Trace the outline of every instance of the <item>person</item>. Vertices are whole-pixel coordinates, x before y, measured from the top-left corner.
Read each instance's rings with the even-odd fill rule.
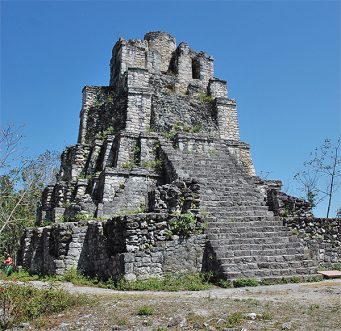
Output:
[[[5,268],[5,272],[8,277],[11,273],[13,269],[13,261],[11,257],[10,257],[7,253],[6,258],[4,262]]]

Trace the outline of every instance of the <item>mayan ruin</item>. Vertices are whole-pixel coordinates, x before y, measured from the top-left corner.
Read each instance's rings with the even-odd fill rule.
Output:
[[[164,32],[147,32],[143,40],[118,40],[112,50],[109,86],[84,86],[77,144],[65,148],[61,156],[61,164],[56,184],[45,187],[37,214],[36,227],[26,229],[18,256],[18,264],[33,273],[61,275],[71,268],[76,268],[86,275],[117,279],[138,280],[178,272],[211,272],[215,277],[224,279],[257,278],[307,277],[316,275],[319,266],[330,266],[341,261],[341,235],[340,222],[336,220],[314,219],[308,202],[281,192],[282,183],[278,180],[266,180],[257,176],[252,160],[249,144],[240,140],[239,130],[243,130],[243,122],[239,126],[236,101],[230,97],[226,80],[214,77],[214,58],[202,51],[196,52],[183,42],[177,44],[174,37]]]

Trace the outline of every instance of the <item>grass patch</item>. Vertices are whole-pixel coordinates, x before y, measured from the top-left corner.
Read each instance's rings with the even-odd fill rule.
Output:
[[[148,169],[153,170],[159,172],[162,170],[162,161],[160,160],[148,160],[150,161],[145,161],[142,163],[142,167]]]
[[[140,280],[133,282],[122,279],[114,284],[114,288],[118,290],[129,291],[129,290],[142,291],[146,290],[163,291],[177,291],[184,290],[195,291],[208,289],[212,287],[212,284],[209,283],[209,276],[202,274],[175,274],[173,275],[167,275],[163,278],[151,278],[144,280]]]
[[[90,277],[83,275],[77,270],[75,268],[71,268],[63,276],[44,276],[32,275],[26,271],[14,272],[8,277],[4,274],[0,273],[0,279],[16,281],[25,281],[40,280],[48,282],[65,281],[80,286],[91,286],[126,291],[143,291],[147,290],[162,291],[179,291],[184,290],[195,291],[208,289],[213,287],[213,285],[210,281],[210,274],[198,273],[194,274],[168,274],[163,278],[149,278],[145,280],[129,281],[122,279],[116,281],[111,279],[105,281],[95,277]]]
[[[240,312],[235,312],[228,315],[228,316],[225,323],[225,327],[230,328],[232,328],[241,325],[244,321],[244,317],[242,313]]]
[[[145,291],[149,290],[156,291],[196,291],[210,289],[215,285],[222,288],[232,288],[263,285],[271,285],[293,283],[304,282],[298,277],[289,277],[272,280],[259,280],[251,278],[243,278],[234,280],[218,279],[213,282],[211,273],[181,273],[167,274],[162,278],[149,278],[144,280],[128,281],[124,279],[114,280],[113,279],[103,280],[96,277],[89,277],[84,275],[75,268],[70,268],[64,275],[60,276],[37,275],[31,274],[26,271],[17,271],[8,276],[4,273],[0,271],[0,279],[7,280],[28,282],[27,281],[39,280],[52,283],[57,281],[64,282],[70,282],[74,285],[105,288],[124,291]],[[311,277],[304,280],[307,282],[314,282],[323,280],[319,277]]]
[[[153,309],[149,306],[144,305],[144,306],[139,307],[137,314],[140,316],[148,316],[153,315]]]
[[[242,279],[237,279],[233,281],[233,287],[243,287],[250,286],[254,287],[259,285],[259,281],[257,279],[249,278],[240,278]]]
[[[68,293],[59,289],[45,289],[41,290],[30,286],[22,286],[11,284],[4,286],[0,286],[0,301],[1,305],[0,310],[0,329],[5,329],[10,328],[24,321],[31,321],[40,317],[60,312],[70,307],[85,305],[90,303],[90,299],[85,295],[76,295]]]
[[[337,270],[341,271],[341,263],[334,263],[328,266],[319,267],[320,272],[321,271],[328,270]]]

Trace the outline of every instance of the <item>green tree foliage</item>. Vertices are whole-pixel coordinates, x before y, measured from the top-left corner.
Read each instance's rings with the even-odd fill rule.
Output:
[[[299,189],[305,194],[305,198],[315,207],[317,204],[326,199],[328,201],[327,206],[326,217],[329,218],[331,203],[336,191],[340,186],[341,172],[340,168],[341,164],[340,150],[341,146],[341,136],[335,144],[327,138],[322,145],[314,150],[309,161],[304,162],[304,168],[293,177],[299,184]]]
[[[13,256],[18,246],[24,228],[30,226],[34,225],[37,205],[40,199],[42,190],[46,185],[53,182],[57,171],[58,153],[50,151],[47,151],[33,159],[25,158],[21,156],[23,149],[20,149],[22,137],[13,127],[0,131],[0,145],[1,149],[0,168],[0,256],[6,252]]]

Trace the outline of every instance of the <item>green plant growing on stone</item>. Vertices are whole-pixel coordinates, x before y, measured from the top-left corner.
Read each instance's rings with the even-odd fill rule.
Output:
[[[181,122],[176,122],[173,126],[171,130],[172,131],[165,132],[165,131],[160,133],[165,139],[172,140],[175,138],[176,134],[181,132],[190,133],[198,133],[203,131],[203,129],[202,124],[198,123],[194,124],[194,126],[188,126],[185,124]]]
[[[115,131],[113,127],[111,126],[109,127],[103,131],[98,133],[97,135],[96,133],[96,139],[102,140],[106,138],[107,136],[112,135],[116,132]]]
[[[197,225],[197,220],[195,216],[190,212],[186,212],[188,213],[178,214],[180,215],[175,215],[170,222],[170,230],[173,235],[177,235],[185,237],[190,237],[191,234],[195,233],[195,232]]]
[[[185,125],[184,123],[180,122],[176,122],[173,127],[173,130],[177,132],[190,132],[191,128]]]
[[[176,131],[171,131],[169,132],[161,132],[161,134],[165,139],[169,140],[173,140],[175,137],[177,133]]]
[[[153,142],[152,153],[156,155],[158,155],[161,145],[159,140],[157,140]]]
[[[121,168],[129,170],[131,170],[136,166],[134,162],[135,161],[130,160],[128,161],[127,161],[121,164]]]
[[[77,221],[84,221],[89,220],[94,218],[90,215],[89,214],[77,213],[76,215],[75,213],[74,220]]]
[[[57,221],[61,223],[65,222],[66,220],[65,216],[63,215],[59,217]],[[45,221],[44,226],[46,223]]]
[[[64,201],[62,205],[63,208],[68,208],[71,204],[71,202],[69,201]]]
[[[202,124],[198,123],[196,124],[192,127],[192,128],[191,132],[194,133],[198,133],[203,131],[203,127]]]
[[[133,160],[134,164],[138,165],[140,161],[141,152],[141,148],[139,144],[138,143],[137,141],[133,148]]]
[[[147,207],[143,204],[139,204],[141,205],[137,208],[123,210],[118,212],[117,215],[121,216],[132,215],[143,213],[145,213],[147,211]]]
[[[156,171],[159,172],[162,170],[162,161],[160,160],[147,160],[149,161],[144,161],[142,164],[143,168],[151,169]]]
[[[288,217],[290,213],[290,211],[288,207],[287,206],[285,207],[284,208],[281,212],[281,216],[286,217]]]
[[[293,230],[291,231],[293,235],[297,235],[295,236],[299,235],[299,230],[297,228],[293,228],[295,229],[291,229]]]
[[[207,103],[215,101],[214,100],[214,98],[212,96],[205,93],[201,93],[199,96],[199,100],[202,102],[207,102]]]
[[[201,209],[200,210],[200,214],[202,218],[206,218],[211,216],[211,215],[207,210]]]

